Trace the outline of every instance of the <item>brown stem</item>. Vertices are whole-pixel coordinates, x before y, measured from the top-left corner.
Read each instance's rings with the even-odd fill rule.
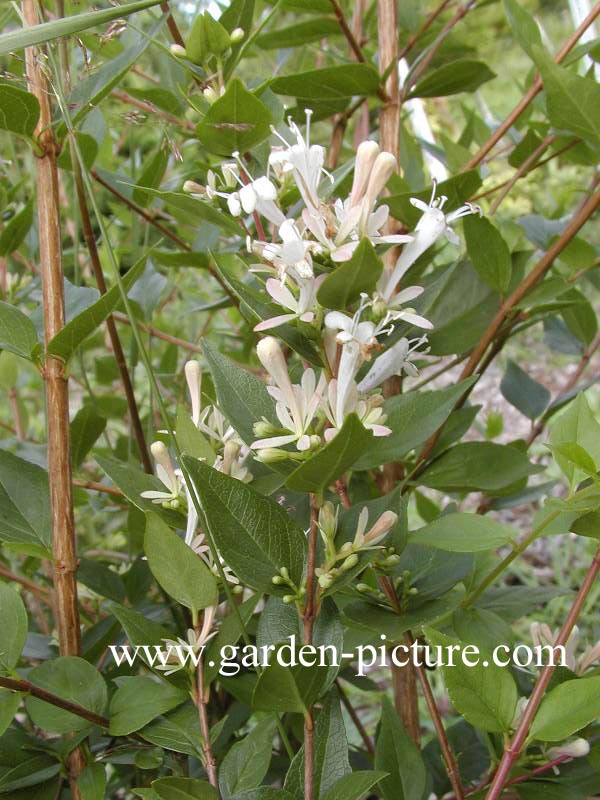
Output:
[[[368,753],[372,756],[375,754],[375,748],[372,739],[368,734],[357,713],[349,699],[343,687],[339,678],[336,680],[336,684],[342,703],[346,709],[363,742]]]
[[[380,126],[380,142],[382,150],[392,153],[398,161],[399,155],[400,109],[400,98],[398,68],[398,16],[396,0],[377,0],[377,16],[378,38],[379,68],[382,75],[387,73],[385,88],[388,99],[381,109],[379,114]]]
[[[196,676],[197,681],[196,685],[195,700],[199,716],[202,739],[202,748],[204,755],[205,767],[208,775],[209,781],[214,788],[218,790],[217,763],[212,748],[209,723],[208,718],[208,687],[204,687],[204,662],[202,657],[200,657],[197,669]],[[196,633],[198,634],[202,625],[196,625]]]
[[[457,800],[463,800],[465,793],[462,786],[457,762],[447,737],[445,729],[430,686],[425,668],[421,665],[414,665],[432,721],[437,734],[443,759],[446,767],[446,771]],[[415,642],[410,632],[407,637],[411,645]]]
[[[440,47],[456,25],[463,19],[476,4],[478,0],[470,0],[459,8],[454,15],[446,24],[423,58],[408,77],[402,92],[404,98],[407,96],[411,88],[417,83],[419,79],[427,70],[431,62],[437,53]]]
[[[505,750],[485,800],[498,800],[509,777],[510,773],[524,746],[530,729],[546,690],[556,667],[551,660],[543,669],[534,688],[512,740],[506,745]],[[585,601],[595,581],[600,570],[600,548],[596,554],[573,603],[566,620],[562,627],[554,644],[555,647],[564,646],[569,638],[583,607]]]
[[[437,18],[454,0],[444,0],[441,4],[429,14],[417,31],[409,37],[406,44],[399,53],[398,58],[401,61],[410,52],[419,39],[430,27]]]
[[[76,576],[77,565],[75,532],[72,497],[68,385],[61,360],[48,354],[43,369],[46,393],[48,441],[48,462],[52,535],[56,621],[61,655],[79,655],[81,646]],[[40,61],[43,56],[34,48],[26,48],[26,69],[29,88],[39,102],[40,116],[36,132],[42,155],[36,159],[39,240],[44,318],[44,337],[46,345],[64,327],[64,304],[57,158],[57,146],[54,136],[50,103],[50,88]],[[35,0],[23,0],[22,7],[25,24],[32,26],[39,22]],[[77,793],[76,782],[71,785]]]
[[[130,420],[144,469],[147,473],[152,474],[153,470],[152,462],[148,450],[131,378],[122,346],[113,317],[109,316],[106,320],[106,324],[113,352],[120,376],[128,406]],[[107,288],[87,204],[84,185],[73,147],[71,153],[74,169],[74,176],[83,233],[97,286],[101,294],[106,294]]]
[[[50,606],[52,602],[50,592],[46,589],[40,586],[34,582],[24,577],[18,575],[14,573],[2,564],[0,564],[0,575],[8,580],[19,584],[41,601]]]
[[[153,116],[160,116],[168,122],[181,128],[189,132],[193,132],[195,128],[194,124],[188,120],[182,119],[159,108],[150,102],[133,97],[124,91],[114,90],[111,95],[124,104],[131,105]]]
[[[339,25],[350,47],[355,58],[358,62],[365,63],[365,57],[360,46],[355,37],[353,32],[348,24],[343,11],[337,0],[330,0],[333,10]]]
[[[74,478],[73,481],[73,485],[81,488],[108,494],[119,497],[123,497],[122,493],[118,488],[100,483],[99,482],[83,480]]]
[[[109,721],[106,717],[96,714],[77,704],[64,699],[33,684],[26,680],[15,679],[7,677],[0,677],[0,687],[13,691],[25,693],[29,694],[39,699],[76,715],[90,722],[106,729],[109,727]]]
[[[201,353],[202,349],[200,346],[169,334],[151,325],[137,321],[137,327],[147,332],[152,336],[163,340],[194,353]],[[113,316],[119,322],[130,325],[130,321],[127,316],[119,312],[115,312]]]
[[[8,396],[15,425],[15,431],[17,439],[21,441],[24,441],[26,437],[19,401],[17,389],[14,387],[8,390]]]
[[[585,350],[574,372],[565,383],[559,392],[558,397],[568,394],[577,384],[595,352],[600,348],[600,332]],[[533,427],[526,441],[528,449],[543,430],[549,418],[549,409],[536,423]]]
[[[492,204],[488,212],[490,216],[494,214],[500,205],[520,178],[530,171],[539,158],[557,137],[553,133],[545,138],[523,162],[518,168],[500,192]]]
[[[303,644],[308,645],[312,644],[314,623],[317,612],[317,588],[315,574],[317,555],[318,533],[318,515],[319,511],[317,497],[311,493],[310,498],[310,525],[308,537],[308,545],[305,605],[303,616]],[[304,800],[315,800],[314,771],[314,717],[312,708],[308,708],[305,713],[304,726]]]
[[[543,88],[541,77],[537,74],[531,86],[515,107],[487,141],[462,169],[467,170],[477,167],[513,125]],[[561,63],[577,43],[583,34],[593,23],[600,12],[600,3],[596,3],[588,15],[568,39],[554,59],[557,64]]]
[[[168,14],[167,19],[167,25],[174,43],[184,47],[185,43],[176,22],[171,13],[168,0],[164,0],[160,4],[161,11],[166,14]]]

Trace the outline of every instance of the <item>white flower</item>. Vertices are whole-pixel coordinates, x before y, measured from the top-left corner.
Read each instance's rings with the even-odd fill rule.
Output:
[[[173,466],[167,449],[163,442],[157,441],[152,444],[150,450],[157,464],[157,476],[168,491],[150,490],[141,493],[141,497],[149,499],[156,504],[170,503],[179,499],[180,493],[183,485],[183,481],[179,470],[175,470]]]
[[[278,342],[272,337],[266,337],[257,345],[257,353],[261,362],[271,377],[275,385],[267,387],[269,392],[276,402],[276,414],[283,428],[291,433],[257,440],[251,444],[252,449],[274,448],[295,442],[299,451],[309,450],[311,446],[311,437],[307,432],[320,407],[326,386],[326,378],[322,373],[317,385],[314,369],[306,369],[302,376],[300,385],[292,385],[290,380],[286,362]]]
[[[376,325],[370,321],[359,321],[365,305],[362,301],[359,309],[352,317],[339,311],[332,311],[327,313],[325,317],[325,327],[333,331],[338,331],[335,337],[337,342],[343,345],[354,341],[359,345],[361,353],[366,357],[371,348],[377,344],[376,335]]]
[[[165,644],[165,649],[168,654],[165,664],[155,664],[155,669],[163,672],[168,676],[188,666],[193,666],[193,660],[184,660],[186,652],[196,655],[204,650],[206,645],[217,633],[213,628],[217,606],[209,606],[204,611],[202,627],[198,633],[193,629],[188,629],[186,633],[186,639],[179,637],[175,640],[166,638],[162,640]]]
[[[578,658],[577,651],[581,638],[580,629],[575,625],[565,645],[565,662],[567,667],[580,676],[591,666],[600,659],[600,641],[587,647]],[[535,647],[544,647],[549,646],[554,647],[559,634],[558,630],[553,632],[547,624],[534,622],[530,627],[530,633]]]
[[[382,408],[383,399],[379,394],[366,398],[360,398],[355,382],[351,381],[340,394],[338,379],[332,379],[328,385],[327,400],[324,406],[325,413],[332,426],[324,431],[325,442],[331,441],[342,427],[346,417],[352,413],[356,414],[363,427],[371,431],[374,436],[379,437],[387,436],[392,433],[391,429],[382,424],[387,420]]]
[[[271,278],[266,281],[266,290],[278,304],[290,310],[291,313],[276,316],[258,323],[254,328],[255,331],[264,331],[297,319],[301,321],[309,323],[313,321],[315,317],[314,309],[317,303],[316,298],[317,292],[326,275],[322,275],[317,278],[310,278],[299,283],[298,298],[288,288],[275,278]]]
[[[293,220],[287,219],[279,226],[279,234],[282,244],[270,242],[266,243],[256,241],[252,243],[252,250],[260,255],[276,269],[280,278],[283,282],[289,272],[301,279],[313,278],[311,251],[315,244],[303,238]]]
[[[365,505],[360,513],[353,543],[354,549],[364,549],[378,545],[395,525],[398,519],[398,515],[389,510],[382,513],[367,532],[368,519],[369,515],[368,509]]]
[[[325,150],[321,145],[310,145],[310,120],[312,113],[312,109],[306,109],[306,138],[303,137],[296,123],[289,119],[288,124],[291,132],[296,138],[296,143],[291,145],[272,127],[273,133],[282,141],[285,149],[276,151],[269,159],[269,164],[284,173],[291,171],[295,182],[306,206],[313,209],[318,209],[320,203],[318,193],[321,176],[324,172]]]
[[[277,195],[276,187],[268,177],[263,176],[244,184],[240,178],[241,188],[227,196],[227,203],[230,213],[234,216],[238,216],[243,212],[249,214],[256,212],[263,216],[275,225],[280,225],[285,221],[285,216],[275,202]]]
[[[417,198],[411,198],[411,204],[423,212],[415,229],[413,240],[405,246],[392,272],[386,271],[380,280],[380,290],[384,299],[389,302],[400,280],[413,263],[444,234],[455,245],[460,241],[450,226],[457,220],[468,215],[482,212],[477,206],[467,203],[449,214],[444,214],[443,207],[448,199],[444,196],[435,198],[436,185],[434,181],[431,198],[428,204]]]
[[[234,478],[243,482],[247,482],[252,479],[252,475],[247,468],[244,463],[250,451],[247,447],[241,445],[236,441],[231,440],[225,443],[222,457],[218,456],[213,466],[216,469]]]
[[[376,358],[366,375],[358,384],[358,390],[363,393],[370,391],[394,375],[400,375],[403,371],[414,378],[419,372],[409,358],[426,340],[426,336],[411,341],[403,337],[386,351]]]
[[[584,757],[588,755],[590,751],[590,745],[588,741],[582,738],[577,738],[569,742],[548,749],[547,754],[548,758],[551,760],[557,759],[562,757],[571,759],[574,758]]]
[[[202,533],[195,538],[191,544],[191,549],[199,555],[216,577],[220,577],[220,570],[212,555],[210,548],[206,541],[205,535]],[[219,562],[224,575],[227,582],[235,587],[240,586],[240,581],[224,561],[222,556],[219,553]]]

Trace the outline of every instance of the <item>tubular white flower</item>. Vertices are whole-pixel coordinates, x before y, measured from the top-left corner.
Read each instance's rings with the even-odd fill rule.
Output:
[[[462,217],[476,213],[482,214],[480,208],[468,203],[448,214],[444,214],[443,207],[448,199],[444,196],[435,198],[436,185],[434,181],[431,198],[428,204],[417,198],[411,198],[411,204],[423,212],[415,229],[413,240],[405,246],[392,272],[385,272],[380,281],[380,291],[385,300],[389,302],[400,280],[413,263],[444,234],[454,245],[459,242],[458,238],[451,228],[451,224]]]
[[[368,531],[366,531],[369,514],[366,505],[360,513],[353,543],[353,546],[357,549],[368,547],[374,547],[380,543],[394,526],[398,519],[398,515],[389,510],[382,513]]]
[[[317,278],[309,279],[300,283],[298,297],[296,298],[289,288],[276,279],[271,278],[266,281],[266,290],[277,303],[289,309],[291,313],[276,316],[258,323],[253,329],[258,332],[274,328],[280,325],[297,319],[301,321],[309,323],[313,321],[315,317],[316,298],[317,290],[327,275],[322,275]]]
[[[277,159],[269,162],[273,164],[278,163],[286,172],[291,169],[295,182],[306,206],[314,210],[318,209],[320,202],[318,192],[321,176],[324,172],[325,150],[321,145],[310,145],[310,119],[312,115],[312,109],[306,109],[306,138],[303,137],[296,123],[289,119],[288,124],[289,129],[296,138],[296,143],[291,145],[273,128],[273,133],[281,140],[285,147],[284,151],[278,151]],[[286,170],[284,164],[289,165]]]
[[[426,340],[426,336],[412,341],[402,338],[386,351],[376,358],[366,375],[358,384],[358,390],[362,393],[368,392],[380,385],[387,379],[395,375],[400,375],[403,371],[414,377],[418,373],[411,361],[411,356]]]
[[[375,142],[371,140],[367,140],[360,143],[357,150],[355,162],[353,182],[350,197],[350,207],[357,206],[363,198],[370,175],[377,157],[380,151],[379,145]]]
[[[198,427],[200,421],[201,409],[201,390],[202,372],[200,363],[195,360],[191,360],[185,363],[184,370],[192,408],[192,413],[191,417],[195,426]]]
[[[289,272],[297,275],[299,279],[313,278],[312,258],[310,253],[313,243],[302,238],[294,221],[288,218],[279,226],[279,235],[282,240],[281,244],[274,243],[252,242],[252,250],[262,256],[266,261],[270,262],[277,271],[281,280],[284,281]]]
[[[152,444],[150,448],[152,454],[157,464],[157,477],[169,491],[165,492],[158,490],[148,490],[141,493],[141,497],[152,500],[153,503],[160,504],[178,499],[182,486],[182,480],[180,476],[173,466],[167,449],[163,442],[157,441]]]
[[[577,738],[570,742],[562,744],[558,746],[550,748],[547,752],[547,756],[551,760],[563,757],[570,758],[586,757],[590,752],[590,745],[588,741],[582,738]]]

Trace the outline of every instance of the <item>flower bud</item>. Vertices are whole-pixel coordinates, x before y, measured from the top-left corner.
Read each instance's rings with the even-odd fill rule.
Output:
[[[245,32],[243,28],[237,27],[231,32],[230,37],[230,42],[233,44],[237,43],[241,41],[245,38]]]
[[[370,586],[364,583],[358,583],[356,587],[357,591],[361,593],[370,593],[373,591],[372,590]]]
[[[203,95],[206,100],[211,104],[215,102],[219,98],[219,94],[215,90],[213,87],[208,86],[203,89]]]
[[[332,541],[335,536],[337,525],[337,515],[333,505],[331,502],[327,501],[321,507],[319,511],[319,526],[323,536],[326,541]]]
[[[185,47],[178,44],[172,44],[169,49],[170,49],[170,53],[174,56],[178,58],[183,58],[187,57],[187,53]]]
[[[282,600],[284,604],[289,604],[293,603],[295,599],[294,595],[289,594],[283,596]]]
[[[256,452],[254,458],[256,460],[266,464],[275,463],[289,459],[289,453],[283,450],[275,448],[265,448]]]
[[[328,573],[323,573],[318,579],[319,584],[323,589],[327,589],[332,585],[334,581],[334,577]]]
[[[253,428],[254,434],[259,438],[265,438],[273,435],[277,433],[278,429],[268,421],[264,419],[254,423]]]
[[[289,572],[287,568],[288,567],[281,567],[279,570],[280,575],[287,580],[288,578],[289,580]]]
[[[203,185],[191,180],[184,181],[183,188],[184,193],[201,195],[205,194],[206,189]]]
[[[365,544],[374,545],[378,544],[394,526],[397,522],[398,516],[393,512],[389,510],[382,513],[375,523],[367,533],[366,533],[364,538]]]
[[[341,566],[342,571],[346,571],[353,568],[358,563],[359,559],[358,554],[354,553],[347,557],[344,561]]]
[[[274,585],[281,585],[285,583],[284,579],[279,575],[274,575],[271,580]]]
[[[235,595],[239,595],[243,593],[244,589],[243,585],[237,584],[235,585],[234,585],[232,589],[232,593]]]
[[[590,750],[590,746],[588,741],[582,738],[578,738],[570,742],[549,749],[547,755],[551,760],[562,757],[575,758],[588,756]]]
[[[375,160],[379,152],[379,145],[372,140],[362,141],[357,150],[354,171],[354,176],[350,198],[350,207],[357,205],[363,197]]]

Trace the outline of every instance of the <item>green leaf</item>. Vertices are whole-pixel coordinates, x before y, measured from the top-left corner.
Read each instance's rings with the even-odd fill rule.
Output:
[[[52,660],[44,662],[29,672],[28,678],[33,684],[64,699],[77,704],[99,715],[103,715],[107,702],[107,689],[103,678],[96,668],[82,658],[71,656],[62,656]],[[46,731],[60,734],[82,730],[90,726],[91,722],[30,695],[26,700],[27,710],[34,724]]]
[[[360,456],[354,467],[359,470],[375,468],[384,463],[402,459],[410,451],[426,441],[447,419],[460,398],[477,379],[471,378],[435,391],[410,392],[391,398],[384,403],[384,410],[387,416],[385,425],[392,429],[392,435],[375,438]]]
[[[155,514],[148,514],[144,542],[144,549],[151,571],[163,589],[174,599],[191,610],[194,620],[199,611],[217,602],[218,598],[217,584],[214,577],[202,559],[174,532],[160,519]]]
[[[495,549],[511,541],[517,533],[508,526],[501,524],[488,517],[472,513],[460,513],[444,514],[420,529],[410,532],[408,540],[420,545],[434,547],[452,552],[475,552]]]
[[[160,0],[139,0],[135,2],[92,12],[87,12],[8,32],[0,35],[0,55],[6,55],[30,46],[37,45],[62,37],[104,24],[118,18],[126,17],[136,12],[159,4]]]
[[[460,59],[444,65],[432,71],[411,90],[410,97],[435,97],[451,95],[467,91],[472,93],[484,83],[497,76],[484,62],[468,59]]]
[[[426,772],[424,763],[418,748],[407,733],[398,714],[388,699],[384,697],[379,732],[376,745],[375,764],[377,769],[385,771],[389,774],[378,782],[385,800],[422,800],[426,785]]]
[[[504,0],[506,15],[515,37],[518,43],[529,56],[533,59],[533,48],[538,47],[542,48],[542,40],[540,31],[536,22],[532,16],[518,0]]]
[[[7,303],[0,301],[0,348],[11,352],[18,356],[28,359],[32,359],[32,354],[38,343],[37,331],[32,321],[16,307]]]
[[[203,514],[225,561],[244,583],[260,591],[273,593],[272,577],[283,567],[287,568],[291,578],[298,585],[303,573],[307,540],[302,530],[277,502],[260,494],[249,486],[184,455],[184,462],[189,472],[200,501]]]
[[[578,480],[574,462],[555,448],[559,445],[574,443],[582,448],[591,458],[595,465],[600,465],[600,424],[594,416],[584,393],[580,393],[553,422],[550,433],[550,443],[554,449],[556,461],[563,472],[572,484]]]
[[[364,601],[354,601],[344,607],[344,618],[354,626],[369,631],[371,635],[375,632],[386,637],[391,642],[400,642],[404,634],[408,631],[429,623],[433,623],[440,618],[452,613],[459,604],[463,596],[460,591],[451,591],[442,596],[411,607],[401,615]]]
[[[0,738],[2,736],[13,720],[20,706],[22,698],[22,694],[4,689],[0,689]]]
[[[583,472],[589,476],[594,476],[597,471],[595,463],[591,456],[582,446],[575,442],[566,442],[549,446],[555,456],[559,457]]]
[[[348,756],[348,747],[346,733],[340,707],[339,696],[333,688],[325,700],[316,721],[314,735],[314,797],[321,797],[340,779],[351,772]],[[283,787],[292,795],[293,800],[304,800],[304,744],[292,759]]]
[[[536,47],[533,52],[543,81],[548,116],[552,125],[560,130],[566,130],[586,140],[596,147],[600,147],[600,86],[592,78],[582,77],[568,69],[559,66],[540,48]]]
[[[253,429],[253,424],[264,418],[275,425],[279,424],[274,412],[274,406],[263,381],[248,371],[244,370],[229,359],[220,354],[211,344],[205,341],[202,346],[215,386],[218,406],[247,445],[251,444],[256,438]]]
[[[536,419],[546,410],[551,398],[550,392],[544,386],[533,379],[513,361],[509,359],[506,370],[500,385],[500,390],[505,399],[532,421]]]
[[[107,781],[105,767],[102,763],[92,763],[85,767],[78,778],[78,786],[81,796],[81,800],[104,800]]]
[[[99,326],[119,305],[121,301],[121,295],[119,286],[115,285],[104,294],[68,322],[50,341],[47,348],[48,353],[59,357],[67,362],[86,338],[92,334]],[[127,292],[143,272],[147,258],[143,256],[127,273],[122,279],[124,288]]]
[[[200,460],[205,460],[208,465],[212,466],[215,460],[215,455],[208,441],[194,423],[190,417],[188,409],[182,406],[178,406],[176,422],[176,437],[179,447],[184,454],[189,455]]]
[[[217,635],[209,644],[205,654],[204,665],[205,681],[206,685],[210,684],[218,673],[223,650],[224,647],[229,647],[236,644],[244,633],[237,614],[229,614],[223,620],[219,628]],[[243,602],[238,609],[243,626],[247,626],[261,597],[258,592]]]
[[[150,202],[151,196],[144,188],[155,188],[159,187],[168,164],[169,158],[169,152],[160,146],[159,148],[145,166],[136,181],[136,187],[133,191],[132,198],[138,205],[145,206]]]
[[[156,795],[161,800],[218,800],[218,795],[216,790],[207,782],[191,778],[175,777],[166,777],[153,781],[152,788]]]
[[[8,451],[0,450],[0,540],[35,547],[41,555],[47,556],[51,545],[50,503],[47,473],[41,467],[19,458]]]
[[[317,298],[320,304],[326,308],[344,310],[357,301],[362,293],[369,293],[374,289],[383,269],[383,265],[369,239],[363,239],[354,252],[350,260],[338,267],[325,278],[318,291]]]
[[[305,713],[308,706],[318,697],[319,691],[324,682],[319,674],[319,668],[310,668],[310,674],[306,667],[303,675],[301,666],[293,668],[281,665],[273,655],[271,663],[266,667],[259,677],[252,696],[252,706],[254,710],[265,711]],[[313,678],[309,681],[304,680],[304,685],[300,685],[300,681],[307,678]],[[288,642],[287,647],[292,647]]]
[[[212,56],[220,56],[232,46],[228,32],[220,22],[212,17],[209,12],[205,11],[196,16],[186,42],[186,56],[193,62],[199,65],[207,63]]]
[[[419,478],[419,482],[427,487],[448,491],[468,491],[477,490],[489,492],[497,492],[541,470],[529,461],[526,454],[515,447],[487,442],[465,442],[456,445],[444,453],[430,465]]]
[[[27,613],[22,600],[15,590],[4,583],[0,583],[0,628],[2,632],[2,638],[0,642],[0,673],[11,674],[20,658],[27,637],[28,627]]]
[[[474,214],[464,218],[463,225],[468,255],[475,268],[483,281],[496,291],[504,293],[509,286],[512,269],[512,261],[508,246],[495,226],[486,218]]]
[[[271,90],[277,94],[310,99],[321,100],[343,98],[349,98],[355,96],[376,96],[380,86],[380,79],[375,69],[371,65],[350,63],[342,66],[337,66],[314,70],[274,79],[270,84]]]
[[[5,226],[0,237],[0,256],[7,256],[17,250],[25,238],[33,223],[33,201],[30,199],[26,204]],[[2,87],[0,85],[0,93]]]
[[[97,440],[105,430],[107,422],[106,418],[99,415],[91,404],[83,406],[77,413],[71,422],[70,428],[71,436],[71,458],[73,469],[78,469],[82,464],[85,458]]]
[[[256,46],[262,50],[280,49],[294,47],[313,42],[319,41],[324,38],[341,34],[338,22],[330,17],[317,17],[317,18],[298,23],[284,28],[280,28],[258,36],[255,42]]]
[[[372,787],[386,775],[384,771],[365,770],[361,771],[355,771],[344,776],[337,781],[323,796],[323,800],[364,800]]]
[[[370,431],[364,428],[355,414],[350,414],[346,419],[342,427],[333,439],[314,455],[302,463],[287,478],[286,485],[296,491],[317,493],[322,491],[343,474],[355,463],[361,452],[371,444],[373,437]]]
[[[600,676],[592,676],[565,681],[552,690],[545,696],[535,717],[530,732],[531,738],[547,742],[558,742],[563,740],[600,718]]]
[[[38,800],[38,789],[28,790],[28,788],[44,782],[50,787],[50,793],[43,794],[39,800],[52,800],[56,795],[57,789],[61,784],[49,783],[50,779],[60,771],[61,765],[56,756],[45,752],[40,752],[40,740],[26,733],[21,729],[9,728],[0,741],[0,790],[5,800]]]
[[[227,753],[221,764],[219,771],[219,786],[221,794],[224,800],[240,792],[257,787],[266,775],[271,761],[273,736],[275,732],[275,720],[270,717],[261,722],[240,741],[233,745]]]
[[[40,111],[39,102],[34,95],[14,85],[3,82],[0,86],[0,128],[28,139],[32,139],[39,120]],[[9,34],[2,34],[0,38],[0,48],[3,39]]]
[[[77,574],[77,580],[85,586],[102,597],[114,600],[117,602],[122,602],[126,594],[125,585],[120,575],[101,562],[85,558],[80,558]]]
[[[164,716],[158,718],[140,731],[140,735],[149,742],[168,750],[189,755],[198,758],[201,752],[201,745],[202,737],[199,722],[197,709],[191,701]]]
[[[508,732],[512,725],[518,697],[516,684],[508,668],[498,666],[490,659],[486,664],[485,653],[475,655],[474,648],[466,653],[464,649],[470,646],[432,629],[427,629],[425,633],[431,645],[442,648],[443,660],[446,665],[449,659],[447,647],[458,647],[453,656],[454,666],[441,666],[450,699],[457,710],[469,723],[482,730],[492,732]],[[477,661],[476,666],[467,666],[463,658],[472,663]]]
[[[232,152],[238,151],[242,153],[254,147],[269,136],[272,119],[270,111],[260,99],[248,91],[239,79],[232,79],[225,94],[212,104],[204,118],[197,127],[198,138],[209,151],[220,155],[231,156]]]
[[[116,679],[118,687],[111,699],[109,714],[110,723],[109,732],[112,736],[124,736],[140,729],[160,715],[172,710],[183,703],[188,699],[188,693],[163,681],[158,681],[150,677],[138,676],[131,677],[120,677]]]

